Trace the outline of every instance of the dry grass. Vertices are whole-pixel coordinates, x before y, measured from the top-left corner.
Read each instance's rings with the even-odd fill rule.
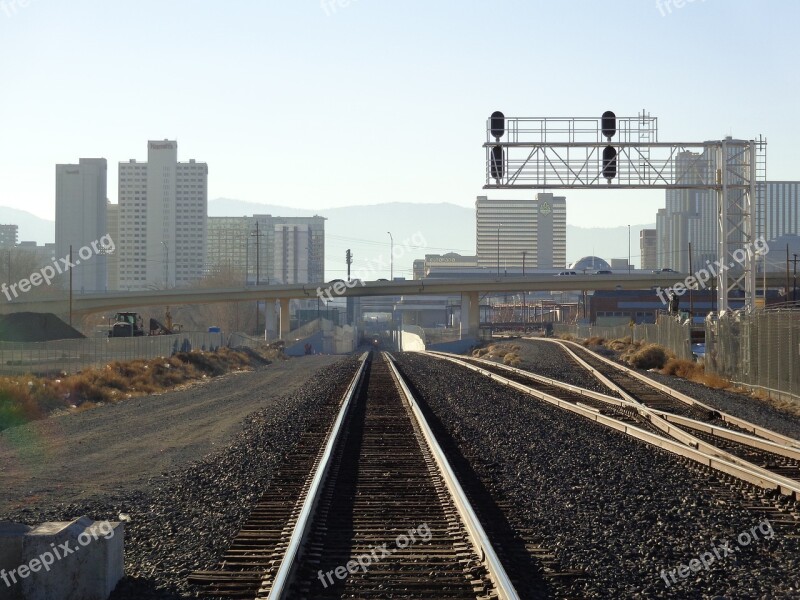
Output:
[[[665,375],[672,375],[698,383],[714,389],[729,389],[731,386],[728,381],[712,373],[706,373],[704,365],[699,363],[681,359],[671,358],[664,366],[660,372]]]
[[[583,346],[602,346],[606,344],[606,339],[598,336],[594,336],[584,340],[581,342]]]
[[[478,358],[483,358],[489,360],[501,361],[503,364],[517,367],[521,365],[521,360],[518,354],[521,350],[521,346],[517,344],[507,343],[494,343],[487,346],[473,349],[472,356]]]
[[[625,337],[616,339],[605,342],[605,346],[610,349],[617,352],[623,352],[629,348],[633,344],[632,339],[629,335]]]
[[[643,369],[660,369],[664,367],[669,359],[673,357],[669,351],[659,345],[653,344],[647,344],[627,353],[625,360],[632,366]]]
[[[86,410],[102,404],[141,395],[162,392],[178,385],[245,369],[268,362],[261,353],[251,353],[222,348],[215,352],[196,351],[176,354],[172,357],[124,362],[115,361],[103,367],[87,369],[76,374],[56,379],[28,376],[0,377],[0,432],[4,429],[46,417],[50,413],[59,409],[78,411]]]

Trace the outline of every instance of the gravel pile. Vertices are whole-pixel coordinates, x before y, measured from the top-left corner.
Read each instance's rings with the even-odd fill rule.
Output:
[[[503,496],[511,522],[535,532],[537,541],[554,552],[563,567],[585,571],[587,578],[573,582],[563,598],[771,598],[800,598],[800,525],[774,525],[772,537],[761,513],[747,509],[723,495],[710,492],[708,479],[687,470],[684,464],[668,454],[572,414],[564,412],[459,367],[417,354],[400,354],[401,369],[465,454],[481,456],[481,461],[472,465],[486,486]],[[716,547],[721,557],[708,567],[668,586],[661,575]],[[737,536],[761,524],[767,534],[746,546],[738,546]],[[733,553],[727,557],[722,549],[727,540]]]
[[[85,336],[52,313],[19,312],[0,316],[0,340],[12,342],[38,342],[67,339],[75,339],[84,338]]]
[[[273,474],[291,452],[302,433],[318,419],[318,407],[329,402],[337,402],[355,372],[357,358],[348,359],[320,370],[316,377],[291,394],[248,417],[240,434],[226,447],[185,468],[150,479],[146,491],[128,491],[69,504],[22,510],[0,516],[0,520],[10,520],[31,524],[47,521],[70,520],[84,514],[96,520],[116,520],[119,513],[127,513],[132,518],[126,527],[126,577],[111,596],[112,600],[176,599],[197,597],[198,589],[189,589],[186,579],[191,571],[213,569],[219,557],[246,519],[254,503],[261,497]]]

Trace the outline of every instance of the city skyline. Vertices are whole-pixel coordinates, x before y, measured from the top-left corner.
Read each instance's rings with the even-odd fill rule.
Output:
[[[145,1],[131,8],[109,5],[99,12],[90,0],[77,0],[66,5],[40,0],[0,15],[0,51],[10,58],[0,68],[13,118],[6,121],[4,148],[0,148],[0,203],[52,219],[56,203],[46,174],[67,156],[103,156],[112,164],[125,161],[141,139],[179,139],[216,168],[208,197],[234,197],[253,202],[282,200],[293,207],[323,208],[397,201],[448,202],[469,207],[483,185],[483,126],[493,109],[524,116],[598,116],[604,109],[631,116],[645,109],[659,118],[660,140],[687,141],[766,135],[770,180],[799,180],[792,154],[800,125],[787,118],[798,83],[790,74],[797,54],[791,29],[800,8],[791,3],[697,2],[681,5],[626,1],[609,6],[588,2],[571,4],[568,19],[561,5],[549,3],[404,3],[402,7],[364,1],[327,11],[317,2],[216,6]],[[618,192],[570,190],[570,225],[621,226],[620,215],[632,223],[651,223],[664,198],[658,192]],[[732,58],[716,52],[695,52],[692,71],[684,69],[679,45],[694,37],[712,47],[729,45],[729,32],[768,27],[771,40]],[[625,77],[606,65],[599,32],[622,30],[628,42]],[[66,44],[74,54],[97,57],[91,75],[65,68],[55,58]],[[759,94],[719,85],[719,81],[747,79],[747,73],[759,73]],[[429,130],[437,132],[436,161],[425,161]],[[149,69],[166,55],[179,58],[177,70]],[[48,89],[68,85],[71,93],[54,103]],[[116,172],[109,173],[110,200],[116,203]],[[492,54],[513,55],[515,60],[502,65],[491,60]],[[503,35],[495,35],[486,22],[506,22]],[[526,61],[537,65],[538,77],[523,76]],[[265,23],[281,23],[270,36],[261,35]],[[30,131],[47,131],[48,143],[43,145]],[[149,25],[154,14],[170,36]],[[541,61],[541,47],[561,49]],[[109,89],[131,90],[105,101]],[[536,43],[530,43],[530,28],[536,28]],[[425,22],[412,17],[424,9]],[[771,110],[761,109],[766,96]]]

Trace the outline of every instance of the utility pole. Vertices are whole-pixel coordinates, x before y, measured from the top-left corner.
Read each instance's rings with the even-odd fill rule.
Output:
[[[69,270],[69,325],[72,326],[73,318],[72,320],[73,312],[73,273],[71,267]],[[69,247],[69,261],[70,265],[74,264],[72,255],[73,249],[71,244]]]
[[[256,286],[258,287],[260,283],[260,240],[259,223],[256,219],[255,226],[255,234],[251,233],[250,235],[255,237],[256,241]],[[258,336],[260,319],[259,308],[260,301],[256,300],[256,323],[255,330],[256,334]],[[270,309],[265,305],[265,311]],[[265,328],[265,337],[266,335],[266,326]]]
[[[523,322],[527,325],[527,310],[526,301],[527,291],[523,291],[523,311],[522,309],[523,317]],[[523,249],[522,254],[522,272],[523,278],[525,275],[525,262],[527,251]]]
[[[347,276],[348,283],[351,279],[351,266],[353,261],[353,257],[352,253],[350,249],[347,249],[346,254]]]
[[[393,274],[393,237],[391,232],[387,232],[390,238],[390,281],[394,281]]]
[[[788,302],[789,295],[790,281],[790,272],[789,261],[790,263],[789,254],[789,246],[787,243],[786,248],[786,276],[785,301]]]
[[[692,250],[692,246],[691,242],[688,242],[688,250],[689,274],[693,276],[694,270],[693,272]],[[691,320],[694,316],[693,303],[693,285],[689,289],[689,314]]]
[[[793,302],[797,303],[797,270],[798,254],[794,252],[793,257],[794,269],[793,273],[794,277],[793,294]]]
[[[260,242],[259,223],[260,222],[256,221],[256,230],[255,234],[256,242],[256,286],[260,285]]]
[[[628,273],[630,276],[631,272],[631,227],[629,223],[628,228]]]

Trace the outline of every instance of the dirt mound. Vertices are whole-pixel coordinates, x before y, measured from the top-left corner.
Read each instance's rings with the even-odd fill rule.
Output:
[[[39,342],[66,339],[84,338],[85,336],[52,313],[19,312],[0,316],[0,341],[21,342]]]

